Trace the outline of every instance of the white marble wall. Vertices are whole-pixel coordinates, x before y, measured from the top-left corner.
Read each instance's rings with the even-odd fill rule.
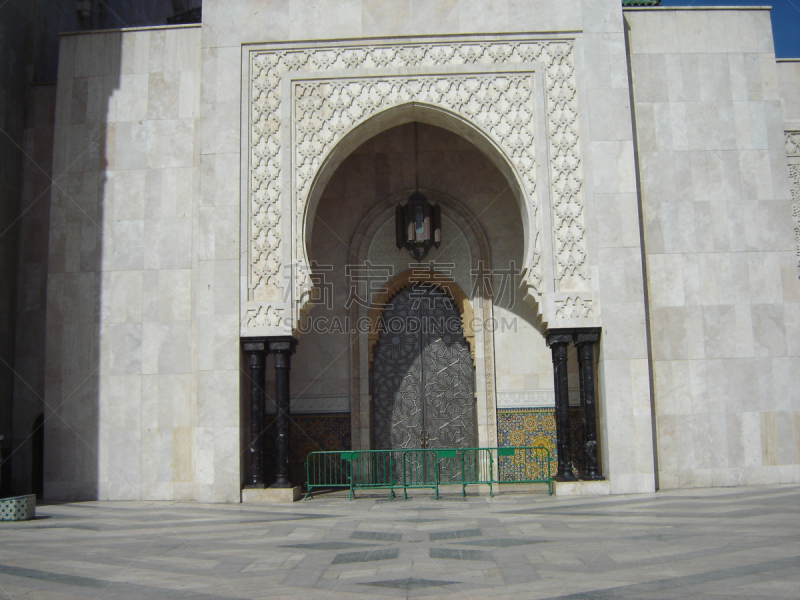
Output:
[[[199,183],[198,120],[200,111],[200,27],[176,27],[62,36],[57,89],[48,282],[45,401],[46,429],[45,498],[198,499],[202,475],[199,458],[206,415],[197,394],[195,338],[206,334],[195,317],[193,244],[197,243],[194,204]]]
[[[792,59],[779,59],[777,62],[777,71],[779,91],[785,124],[787,130],[800,130],[800,86],[800,58]]]
[[[602,21],[603,27],[586,27],[581,69],[585,98],[582,126],[589,142],[585,168],[588,202],[586,207],[589,254],[596,257],[592,266],[592,286],[601,305],[602,331],[598,361],[598,401],[599,435],[603,472],[609,480],[611,493],[641,493],[654,491],[654,456],[652,440],[651,401],[647,357],[642,258],[637,207],[633,137],[623,21],[619,3],[611,2],[620,12]]]
[[[641,184],[655,395],[659,480],[662,488],[794,482],[800,481],[800,306],[800,285],[794,247],[781,98],[771,34],[769,11],[760,9],[633,9],[624,11],[628,22]],[[796,87],[788,103],[796,102]]]

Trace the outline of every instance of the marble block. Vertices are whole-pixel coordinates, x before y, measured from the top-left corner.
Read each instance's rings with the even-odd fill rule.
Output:
[[[295,486],[291,488],[247,488],[242,490],[241,495],[241,503],[258,504],[291,503],[299,500],[301,496],[301,486]]]
[[[610,484],[608,480],[603,480],[599,481],[587,481],[563,482],[553,481],[553,493],[557,496],[601,496],[610,494]]]

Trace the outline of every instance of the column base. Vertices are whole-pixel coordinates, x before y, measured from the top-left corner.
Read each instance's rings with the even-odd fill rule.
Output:
[[[595,481],[553,481],[553,491],[555,496],[602,496],[610,494],[610,485],[608,480],[599,480]]]
[[[241,502],[251,504],[263,504],[290,503],[298,501],[301,496],[301,485],[287,488],[246,488],[241,491]]]

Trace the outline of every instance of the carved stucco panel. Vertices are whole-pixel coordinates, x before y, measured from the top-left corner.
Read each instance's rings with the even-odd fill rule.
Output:
[[[371,116],[390,107],[415,102],[442,107],[462,116],[483,130],[511,160],[521,177],[528,206],[528,212],[535,224],[537,218],[535,169],[533,79],[530,73],[497,73],[489,75],[445,75],[410,77],[343,79],[324,81],[303,81],[295,83],[293,96],[295,109],[294,138],[297,142],[294,149],[295,230],[300,232],[305,208],[314,176],[330,151],[348,131]],[[533,279],[536,287],[541,288],[543,275],[540,266],[541,255],[537,238],[534,242]],[[301,257],[303,240],[297,237],[295,256]],[[297,298],[310,291],[306,287],[297,287]],[[298,286],[307,285],[307,281],[298,278]]]
[[[569,280],[568,289],[586,289],[587,272],[579,125],[572,40],[510,40],[458,41],[353,46],[258,49],[249,50],[249,103],[247,109],[248,176],[247,187],[247,268],[244,328],[276,326],[290,307],[295,319],[299,308],[287,305],[292,294],[295,302],[309,285],[300,230],[294,222],[292,228],[300,246],[286,247],[283,204],[288,185],[298,188],[291,196],[293,218],[301,213],[316,166],[333,144],[366,116],[358,111],[375,111],[389,101],[390,93],[415,97],[428,85],[427,92],[452,109],[458,105],[463,114],[483,114],[485,131],[511,159],[524,183],[525,202],[536,209],[533,148],[527,143],[531,135],[522,119],[526,111],[515,110],[505,115],[504,129],[488,120],[504,114],[495,108],[487,111],[485,102],[477,100],[481,94],[498,94],[497,100],[521,106],[520,94],[528,93],[525,77],[498,79],[498,75],[470,76],[477,93],[470,99],[469,77],[455,75],[441,76],[438,81],[447,87],[440,92],[433,83],[435,78],[394,77],[401,68],[468,65],[472,71],[481,65],[517,65],[526,63],[543,65],[548,155],[552,206],[555,284]],[[284,85],[296,73],[299,80],[303,72],[345,71],[359,69],[383,69],[388,76],[369,85],[370,96],[348,99],[348,107],[336,105],[343,118],[336,127],[321,131],[313,119],[303,124],[319,137],[313,144],[298,144],[296,150],[304,157],[301,164],[294,158],[294,181],[286,171],[286,128],[292,107],[285,106]],[[527,284],[540,296],[544,291],[540,249],[536,246],[527,275]],[[294,264],[297,288],[285,291],[284,265]],[[328,82],[328,92],[345,93],[345,87]],[[530,232],[539,231],[539,224],[531,223]],[[505,81],[513,87],[500,94]],[[390,92],[393,82],[404,89]],[[460,101],[457,90],[469,95]],[[365,82],[354,84],[365,92]],[[263,305],[277,306],[271,312]],[[317,95],[317,100],[333,100]]]
[[[798,270],[800,270],[800,163],[789,165],[789,170],[790,180],[792,184],[791,192],[792,200],[792,209],[795,227],[795,237],[798,261]]]
[[[785,146],[789,164],[788,165],[791,188],[792,209],[798,265],[798,271],[800,271],[800,131],[790,131],[785,131]]]

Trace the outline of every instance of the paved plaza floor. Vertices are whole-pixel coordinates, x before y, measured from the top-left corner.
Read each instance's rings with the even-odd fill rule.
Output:
[[[151,502],[90,502],[42,505],[34,522],[0,523],[0,598],[62,599],[181,599],[214,600],[240,598],[342,599],[347,598],[488,598],[650,599],[663,598],[800,598],[800,486],[758,487],[675,491],[646,495],[593,498],[555,498],[542,493],[460,497],[447,495],[438,501],[421,491],[404,501],[363,494],[353,502],[341,495],[323,496],[290,505],[268,506]]]

